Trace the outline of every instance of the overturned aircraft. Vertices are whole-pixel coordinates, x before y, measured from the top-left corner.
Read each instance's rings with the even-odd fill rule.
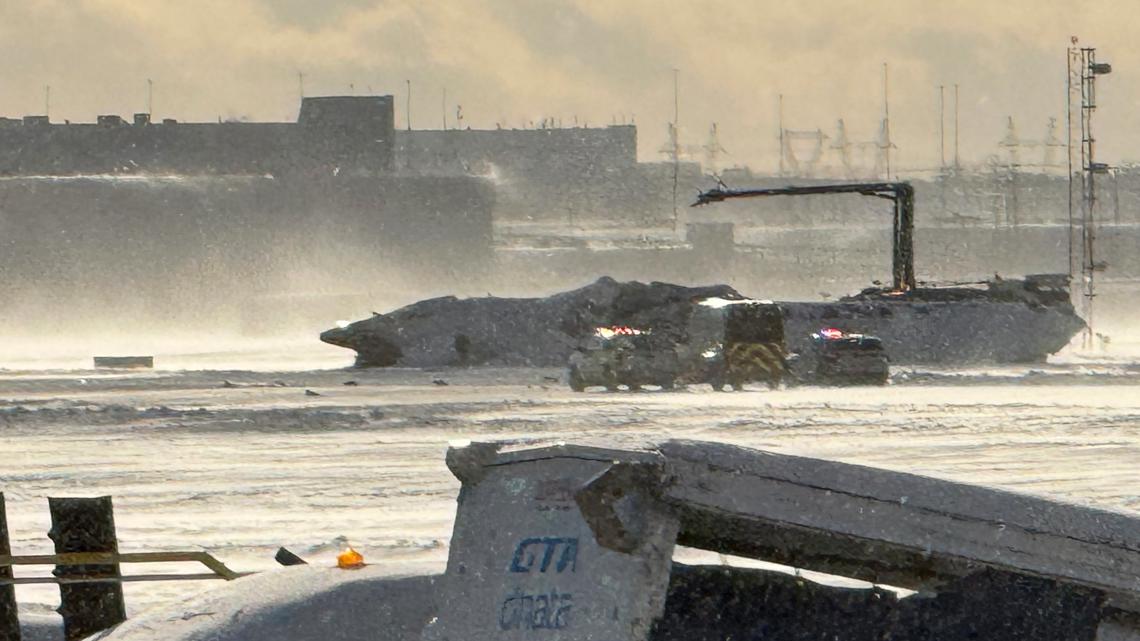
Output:
[[[611,278],[602,278],[588,286],[542,298],[467,298],[445,297],[426,300],[322,333],[321,341],[357,351],[357,367],[477,365],[563,367],[577,345],[601,326],[654,327],[657,332],[672,331],[683,341],[683,329],[695,303],[710,298],[741,299],[745,298],[729,286],[690,287],[661,283],[618,282]]]
[[[579,343],[603,326],[646,327],[680,342],[688,340],[686,327],[697,304],[709,299],[743,300],[747,297],[726,285],[690,287],[664,283],[619,282],[606,276],[585,287],[540,298],[434,298],[321,333],[321,341],[357,351],[357,367],[426,367],[476,365],[564,367]],[[983,286],[896,291],[870,290],[832,302],[780,302],[789,352],[808,352],[812,334],[823,328],[836,328],[846,333],[878,336],[893,364],[965,365],[979,363],[1038,362],[1065,346],[1084,325],[1068,301],[1067,282],[1052,276],[1031,276],[1024,279],[996,280]]]

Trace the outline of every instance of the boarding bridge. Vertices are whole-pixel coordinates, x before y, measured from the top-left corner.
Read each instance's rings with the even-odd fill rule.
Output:
[[[462,484],[447,569],[436,587],[437,614],[423,632],[424,641],[650,641],[765,638],[920,639],[1140,639],[1140,517],[892,471],[700,442],[670,441],[651,449],[632,451],[567,445],[522,449],[479,443],[449,450],[446,463]],[[759,577],[754,570],[715,568],[699,571],[672,563],[674,545],[690,546],[915,591],[909,597],[881,589],[855,590]]]

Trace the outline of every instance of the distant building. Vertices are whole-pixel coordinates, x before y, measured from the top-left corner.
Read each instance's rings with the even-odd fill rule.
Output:
[[[156,124],[148,114],[135,114],[131,122],[115,114],[98,115],[94,124],[53,124],[44,116],[0,119],[0,176],[112,174],[259,175],[327,174],[345,171],[357,174],[396,172],[436,175],[445,174],[483,175],[505,172],[511,174],[597,177],[638,164],[636,127],[572,128],[416,131],[394,131],[393,96],[331,96],[303,98],[296,123],[258,123],[250,122],[182,123],[168,118]]]
[[[339,96],[303,98],[297,123],[251,123],[247,122],[181,123],[169,118],[154,124],[148,114],[135,114],[133,124],[116,115],[99,115],[95,124],[52,124],[43,116],[26,116],[22,121],[0,120],[0,175],[18,176],[140,173],[201,175],[206,174],[241,175],[327,173],[340,169],[361,172],[386,172],[394,168],[393,102],[391,96]]]

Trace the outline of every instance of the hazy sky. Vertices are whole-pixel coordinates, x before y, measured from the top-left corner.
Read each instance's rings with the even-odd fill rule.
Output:
[[[852,139],[873,139],[883,111],[882,62],[889,62],[892,129],[900,164],[917,168],[938,164],[938,85],[947,85],[947,154],[952,147],[952,84],[961,85],[961,154],[972,162],[996,153],[1010,115],[1024,138],[1042,138],[1050,115],[1064,125],[1065,50],[1074,34],[1114,65],[1114,73],[1101,81],[1097,124],[1103,158],[1110,162],[1140,158],[1140,48],[1135,44],[1140,5],[1134,0],[1100,0],[1086,3],[1045,0],[928,1],[848,0],[731,1],[589,0],[0,0],[0,114],[14,116],[44,112],[44,85],[50,85],[52,120],[93,121],[96,114],[146,111],[146,78],[154,79],[154,116],[204,121],[226,118],[293,120],[298,105],[298,71],[305,73],[305,94],[390,93],[397,96],[397,126],[404,126],[405,79],[412,82],[412,125],[416,128],[440,128],[445,86],[449,125],[459,104],[470,127],[519,126],[548,117],[599,125],[636,118],[643,160],[660,159],[673,109],[672,68],[680,69],[680,118],[684,143],[702,144],[715,120],[731,162],[776,166],[777,94],[784,93],[786,126],[834,132],[836,118],[845,118]]]

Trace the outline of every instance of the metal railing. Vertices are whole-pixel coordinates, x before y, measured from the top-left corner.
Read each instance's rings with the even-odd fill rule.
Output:
[[[197,562],[209,569],[209,573],[147,574],[109,577],[105,576],[31,577],[0,578],[0,585],[57,584],[95,583],[102,582],[124,583],[131,582],[204,580],[222,579],[228,581],[252,574],[247,572],[236,572],[208,553],[199,551],[179,552],[114,553],[86,552],[40,555],[0,555],[0,567],[48,565],[52,566],[67,565],[77,566],[97,564],[158,563]]]
[[[208,553],[201,551],[180,551],[119,553],[111,497],[79,498],[48,498],[53,526],[47,535],[55,544],[55,554],[29,555],[11,555],[3,495],[0,491],[0,641],[19,641],[21,633],[14,585],[57,584],[60,592],[60,605],[57,611],[61,616],[66,641],[78,641],[120,623],[127,619],[122,584],[133,582],[232,580],[249,574],[236,572]],[[164,573],[121,575],[120,564],[198,563],[210,571],[198,573]],[[52,566],[51,576],[16,577],[13,570],[17,566]]]

